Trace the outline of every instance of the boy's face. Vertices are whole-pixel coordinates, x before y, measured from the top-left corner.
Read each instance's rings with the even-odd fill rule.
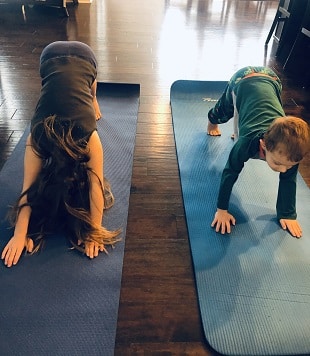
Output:
[[[284,173],[295,165],[299,163],[300,162],[293,162],[289,160],[288,159],[284,154],[280,152],[276,149],[272,152],[267,150],[263,140],[261,140],[261,146],[265,154],[265,159],[270,168],[274,171]]]

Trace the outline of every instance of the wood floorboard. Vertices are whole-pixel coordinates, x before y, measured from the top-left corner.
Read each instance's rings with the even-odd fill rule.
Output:
[[[211,80],[227,80],[237,69],[246,65],[268,65],[278,73],[283,83],[283,103],[287,114],[298,115],[310,123],[310,103],[309,88],[304,88],[299,78],[285,72],[275,56],[276,42],[272,39],[266,51],[264,44],[276,11],[278,1],[186,0],[132,0],[127,2],[120,0],[94,0],[91,4],[67,5],[69,17],[65,18],[59,9],[42,6],[24,7],[10,0],[9,4],[0,4],[0,169],[10,155],[30,120],[40,89],[38,66],[40,54],[45,45],[56,40],[80,40],[92,46],[99,62],[98,80],[108,82],[137,83],[141,84],[141,92],[131,190],[121,292],[116,336],[115,355],[218,355],[208,345],[204,337],[200,317],[185,218],[174,141],[169,97],[171,84],[177,79]],[[310,157],[300,164],[300,171],[306,183],[310,186]]]

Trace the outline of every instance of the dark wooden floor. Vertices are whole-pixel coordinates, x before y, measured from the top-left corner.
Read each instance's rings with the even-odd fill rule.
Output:
[[[128,223],[121,294],[116,339],[116,355],[216,355],[205,342],[199,315],[191,258],[183,207],[173,135],[169,101],[169,90],[173,81],[179,79],[218,80],[228,80],[235,70],[246,65],[268,65],[275,69],[284,83],[283,102],[287,113],[301,116],[310,123],[310,104],[309,89],[303,88],[300,80],[284,72],[274,56],[275,44],[271,40],[268,50],[264,50],[264,44],[277,7],[277,1],[217,0],[130,0],[94,0],[92,4],[68,5],[69,18],[63,17],[60,10],[53,8],[23,8],[19,5],[0,5],[0,168],[14,148],[32,115],[40,88],[38,69],[39,56],[44,46],[55,40],[80,40],[92,46],[99,61],[99,81],[141,83],[141,102],[139,112]],[[310,186],[310,160],[302,163],[300,170],[306,182]]]

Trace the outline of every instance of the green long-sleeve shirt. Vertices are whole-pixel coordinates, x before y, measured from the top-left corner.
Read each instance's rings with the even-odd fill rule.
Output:
[[[281,116],[285,116],[281,102],[280,94],[276,84],[273,80],[266,77],[251,77],[243,80],[235,87],[236,101],[236,105],[239,115],[239,138],[233,147],[231,151],[222,175],[219,192],[217,206],[220,209],[228,210],[229,202],[232,190],[235,183],[246,162],[251,158],[258,158],[259,148],[259,141],[274,119]],[[278,219],[296,219],[296,177],[299,165],[295,165],[285,173],[279,173],[279,180],[278,195],[276,207]]]

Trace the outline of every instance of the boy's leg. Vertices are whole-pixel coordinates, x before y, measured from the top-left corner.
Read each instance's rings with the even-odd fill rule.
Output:
[[[239,114],[236,105],[236,96],[234,92],[232,94],[234,109],[233,121],[234,125],[234,131],[231,137],[232,139],[237,140],[239,136]]]
[[[208,124],[207,131],[209,135],[214,136],[219,136],[221,133],[219,129],[218,124],[226,123],[228,121],[233,117],[235,112],[233,96],[233,90],[239,78],[244,76],[245,67],[235,73],[231,78],[226,87],[222,95],[213,108],[209,110],[208,115]]]
[[[213,108],[209,110],[208,115],[208,122],[207,131],[208,135],[215,136],[220,136],[221,132],[218,125],[227,122],[233,115],[233,111],[232,94],[231,89],[229,83],[228,83],[222,95]]]
[[[224,123],[226,122],[233,117],[234,111],[234,107],[232,97],[232,91],[231,86],[229,81],[222,95],[213,108],[209,110],[208,114],[208,118],[211,125],[215,125]]]
[[[235,104],[235,100],[233,98],[234,89],[239,82],[246,77],[254,73],[259,73],[271,76],[277,77],[275,73],[270,69],[266,67],[257,67],[249,66],[240,69],[232,76],[225,89],[222,95],[214,107],[208,113],[208,117],[209,121],[208,126],[208,134],[213,135],[220,135],[220,131],[217,124],[225,123],[235,116],[236,112]],[[281,85],[279,78],[278,81]],[[236,132],[233,133],[236,135]]]
[[[252,72],[252,67],[246,67],[239,70],[232,76],[227,85],[222,95],[214,107],[209,111],[208,116],[209,119],[212,124],[220,124],[225,123],[231,119],[234,115],[234,103],[232,94],[236,85],[242,79],[247,75]]]

